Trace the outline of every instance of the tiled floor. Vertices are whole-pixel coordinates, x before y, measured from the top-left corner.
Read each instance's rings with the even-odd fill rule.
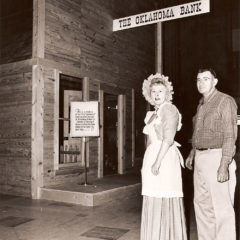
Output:
[[[0,195],[0,239],[3,240],[139,240],[141,205],[141,196],[137,195],[123,201],[115,201],[101,206],[93,207],[83,207],[83,206],[43,200],[35,200],[19,197]],[[190,223],[189,230],[190,240],[197,240],[196,233],[196,227],[193,215],[193,211],[191,211],[190,217]]]

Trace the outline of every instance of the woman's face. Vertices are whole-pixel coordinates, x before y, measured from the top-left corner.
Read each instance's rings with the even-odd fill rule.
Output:
[[[151,97],[153,101],[155,106],[159,107],[162,103],[164,103],[166,99],[167,91],[166,87],[162,84],[153,84],[151,87]]]

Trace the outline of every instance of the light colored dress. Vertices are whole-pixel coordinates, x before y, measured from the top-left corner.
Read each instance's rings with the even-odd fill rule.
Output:
[[[157,111],[148,111],[144,121],[146,125],[143,130],[144,134],[148,135],[150,143],[145,152],[142,169],[142,187],[143,203],[141,229],[141,240],[186,240],[186,228],[184,211],[183,200],[181,166],[184,167],[183,157],[178,149],[180,145],[174,141],[174,138],[177,130],[180,130],[181,126],[181,115],[175,106],[168,102],[164,102]],[[151,171],[152,166],[155,162],[163,141],[169,142],[170,146],[160,165],[159,173],[156,177]]]

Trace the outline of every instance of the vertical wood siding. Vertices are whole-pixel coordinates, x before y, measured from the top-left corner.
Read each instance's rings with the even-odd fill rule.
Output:
[[[43,68],[44,88],[44,110],[43,117],[44,125],[43,129],[44,147],[43,145],[44,151],[43,172],[44,176],[44,180],[43,184],[45,185],[46,180],[51,182],[51,177],[54,170],[54,116],[55,92],[55,88],[54,69],[45,67]]]

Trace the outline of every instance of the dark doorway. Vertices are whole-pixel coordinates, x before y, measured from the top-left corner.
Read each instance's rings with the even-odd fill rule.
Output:
[[[61,74],[60,77],[59,101],[59,154],[59,164],[62,166],[69,166],[67,165],[73,166],[74,163],[80,165],[82,161],[81,156],[81,138],[72,138],[70,135],[70,106],[72,101],[82,101],[82,79]]]
[[[104,167],[103,171],[104,175],[116,174],[117,173],[118,165],[118,157],[117,136],[118,113],[117,108],[118,110],[118,97],[119,96],[110,94],[104,93],[104,161]]]
[[[147,105],[145,99],[141,96],[143,95],[136,94],[135,101],[135,142],[135,151],[136,163],[139,167],[142,163],[142,160],[144,155],[145,149],[145,137],[142,131],[143,131],[144,125],[144,120],[146,113],[147,109]]]

